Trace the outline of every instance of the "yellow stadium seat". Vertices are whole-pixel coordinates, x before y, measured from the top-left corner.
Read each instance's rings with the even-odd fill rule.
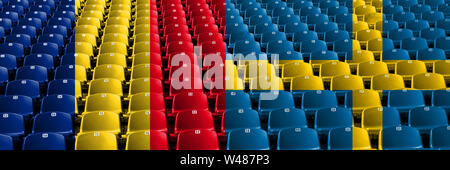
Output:
[[[106,111],[97,111],[99,112],[94,112],[84,113],[82,116],[80,127],[80,133],[99,132],[106,132],[111,133],[116,135],[120,133],[121,132],[119,115],[115,113]]]
[[[292,79],[290,89],[293,90],[324,90],[324,87],[323,82],[321,77],[315,76],[306,75],[304,76],[299,76]]]
[[[112,18],[108,18],[106,22],[106,25],[123,25],[127,27],[128,28],[130,27],[129,20],[127,18],[117,17],[110,17]]]
[[[126,44],[119,42],[105,42],[107,43],[102,43],[102,45],[100,47],[100,54],[107,53],[117,53],[125,55],[129,54],[128,53],[128,52]]]
[[[421,61],[415,60],[405,60],[407,61],[402,61],[397,63],[396,68],[396,73],[403,76],[411,76],[415,74],[424,73],[428,72],[427,71],[427,69],[425,63]]]
[[[91,68],[91,64],[89,55],[82,53],[76,53],[74,54],[75,60],[75,64],[78,65],[85,67],[86,69],[90,69]]]
[[[355,50],[361,50],[361,45],[359,41],[357,40],[353,40],[352,43],[352,49]]]
[[[104,79],[96,79],[91,81],[89,87],[89,92],[88,94],[90,95],[102,93],[111,93],[116,95],[123,96],[122,85],[121,81],[114,79],[102,78]]]
[[[412,77],[412,81],[411,88],[421,90],[436,90],[445,89],[446,87],[446,83],[444,77],[442,75],[434,73],[420,73],[422,74],[417,74]]]
[[[128,150],[150,150],[150,132],[148,131],[143,131],[139,132],[131,133],[131,134],[127,136],[127,139],[125,149]]]
[[[85,42],[90,44],[94,47],[98,46],[97,45],[97,40],[95,35],[93,34],[76,34],[75,37],[75,42]]]
[[[136,35],[142,33],[150,33],[150,25],[148,24],[140,24],[142,25],[137,25],[135,28],[135,33]]]
[[[336,76],[331,79],[331,84],[330,89],[333,90],[355,90],[364,89],[364,84],[363,80],[360,76],[354,75],[342,75],[340,76]]]
[[[360,6],[366,5],[365,1],[363,0],[353,0],[352,4],[354,9],[355,8],[356,8]]]
[[[354,20],[353,25],[352,31],[355,33],[360,31],[369,30],[369,27],[367,23],[362,21],[355,21]]]
[[[359,114],[364,110],[364,109],[374,107],[382,107],[381,100],[378,92],[373,90],[363,89],[359,90],[356,90],[352,91],[352,107],[355,114],[355,112]]]
[[[104,0],[87,0],[86,3],[86,5],[98,5],[104,7],[106,7],[106,1]]]
[[[404,81],[402,76],[395,74],[379,74],[381,75],[373,76],[372,78],[371,89],[376,90],[397,90],[404,89],[405,87]]]
[[[127,130],[127,134],[129,134],[140,131],[146,131],[150,130],[150,117],[151,119],[150,111],[148,110],[144,110],[142,111],[134,112],[129,116]]]
[[[129,40],[128,35],[124,34],[112,33],[114,34],[106,34],[103,36],[103,40],[102,42],[104,43],[113,42],[117,42],[124,43],[128,48],[129,44]]]
[[[139,93],[145,92],[149,93],[150,91],[150,82],[149,78],[138,78],[140,79],[135,79],[131,80],[130,85],[129,95],[133,95]]]
[[[247,62],[244,67],[245,76],[246,80],[248,78],[254,78],[264,76],[270,76],[268,77],[276,76],[277,72],[275,69],[274,65],[271,64],[266,61],[268,60],[255,60],[251,61],[247,60],[248,64]]]
[[[371,13],[376,13],[376,8],[370,5],[362,5],[354,7],[355,9],[355,14],[358,15],[367,15]]]
[[[383,14],[378,12],[373,12],[375,13],[371,13],[364,16],[364,21],[368,23],[370,28],[374,29],[377,22],[382,21],[383,19]]]
[[[362,63],[364,62],[373,61],[375,60],[373,52],[366,50],[354,50],[353,49],[352,56],[351,60],[346,60],[347,63],[356,64]]]
[[[83,18],[79,18],[77,22],[77,25],[90,25],[94,26],[98,29],[102,28],[101,27],[101,22],[98,18],[90,17],[81,17]]]
[[[358,69],[358,75],[364,77],[370,77],[381,74],[389,74],[389,71],[386,63],[379,61],[367,61],[369,62],[360,63]]]
[[[235,76],[231,76],[227,75],[225,77],[225,90],[244,90],[244,81],[241,79]]]
[[[141,53],[134,55],[133,59],[133,63],[132,65],[134,66],[142,64],[150,64],[150,60],[151,54],[148,52],[143,52],[145,53]]]
[[[150,23],[150,18],[148,17],[138,17],[140,18],[136,18],[135,23],[135,25],[139,25],[146,24]]]
[[[362,30],[357,32],[356,35],[356,39],[360,41],[369,41],[373,39],[383,38],[382,37],[382,35],[380,31],[372,29],[368,29],[366,30]]]
[[[434,64],[434,73],[438,73],[443,75],[445,76],[449,76],[450,74],[450,60],[439,60],[441,61],[436,61]]]
[[[123,66],[111,64],[105,64],[107,65],[102,65],[98,66],[94,69],[93,78],[93,79],[108,78],[119,79],[117,80],[124,81],[125,79],[125,75]]]
[[[150,93],[140,93],[133,95],[130,97],[129,108],[129,113],[132,113],[138,111],[146,110],[150,110]]]
[[[350,68],[348,64],[348,63],[337,61],[331,61],[333,62],[326,63],[321,65],[320,70],[320,76],[323,77],[327,78],[328,77],[330,78],[334,76],[343,75],[347,75],[351,74]]]
[[[115,11],[120,10],[127,11],[131,12],[131,7],[130,5],[118,4],[112,4],[110,7],[110,11]]]
[[[98,5],[85,5],[83,9],[83,11],[100,11],[104,14],[105,14],[105,10],[104,6]]]
[[[313,70],[310,64],[306,63],[302,61],[295,61],[297,62],[292,62],[284,65],[282,68],[283,69],[282,74],[282,78],[291,78],[299,76],[309,75],[313,75]]]
[[[129,33],[129,31],[127,27],[123,25],[107,25],[104,30],[104,34],[112,34],[116,33],[119,34],[123,34],[128,35]]]
[[[132,5],[131,1],[125,0],[111,0],[111,4],[114,5],[118,5],[119,4],[131,6]]]
[[[150,52],[150,42],[148,41],[144,41],[146,42],[139,42],[134,45],[133,50],[133,55],[141,53]]]
[[[76,136],[75,145],[75,150],[117,150],[118,148],[116,136],[114,134],[103,132],[92,132],[90,133],[86,133],[80,134]]]
[[[383,51],[383,39],[381,38],[376,38],[378,39],[373,39],[369,41],[368,40],[367,50],[371,51],[375,53],[379,53]]]
[[[109,14],[109,17],[114,18],[116,17],[125,18],[128,20],[131,20],[131,15],[130,11],[124,10],[111,10]]]
[[[93,48],[92,44],[85,42],[76,42],[75,45],[75,53],[81,53],[85,54],[89,56],[93,56],[94,54]]]
[[[134,35],[134,42],[135,44],[141,42],[149,42],[150,40],[150,33],[139,33],[141,34]]]
[[[282,79],[278,77],[274,76],[271,77],[267,76],[264,76],[256,78],[251,78],[249,81],[250,90],[284,90],[284,85]]]
[[[370,132],[374,132],[378,133],[383,127],[383,107],[373,107],[371,108],[367,108],[363,110],[361,120],[361,127],[365,129]]]
[[[122,109],[121,100],[120,96],[109,93],[104,93],[106,94],[96,94],[87,96],[86,101],[85,109],[85,113],[90,112],[106,111],[110,111],[118,114],[122,112]]]
[[[87,10],[83,11],[81,17],[85,18],[86,17],[90,17],[100,19],[98,20],[103,21],[104,18],[103,13],[102,11],[98,10],[92,10],[86,11]]]
[[[76,25],[74,29],[75,31],[75,35],[80,34],[91,34],[96,36],[94,37],[98,37],[99,35],[99,33],[98,28],[92,25],[77,25],[77,27]]]
[[[82,89],[80,81],[76,80],[75,81],[75,94],[74,94],[76,98],[78,98],[82,97]],[[76,109],[77,110],[78,110],[77,106]]]
[[[372,150],[373,148],[371,147],[370,138],[368,132],[364,129],[356,127],[353,127],[352,134],[353,132],[352,138],[353,136],[353,150]]]
[[[79,65],[75,65],[75,80],[77,80],[83,83],[87,81],[87,75],[85,67]],[[69,67],[71,67],[70,65]]]
[[[149,78],[150,76],[150,64],[142,64],[134,66],[132,68],[131,76],[131,80],[132,80],[140,78]]]
[[[100,54],[97,59],[97,66],[111,64],[122,66],[122,67],[126,68],[127,66],[126,60],[126,56],[122,54],[118,53],[102,53],[104,54]]]

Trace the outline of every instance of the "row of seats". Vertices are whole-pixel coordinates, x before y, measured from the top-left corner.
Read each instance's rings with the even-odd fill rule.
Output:
[[[227,137],[227,149],[276,149],[277,137],[280,129],[298,130],[308,128],[318,133],[320,138],[319,147],[311,147],[317,149],[332,149],[328,134],[331,129],[337,128],[341,131],[350,132],[349,127],[366,133],[363,144],[355,149],[390,149],[387,143],[382,142],[383,137],[379,133],[384,127],[372,130],[370,125],[380,124],[379,118],[369,116],[371,112],[391,111],[395,113],[394,123],[386,126],[411,128],[417,131],[414,121],[429,121],[422,118],[415,119],[415,110],[433,110],[433,114],[440,115],[433,118],[437,123],[430,127],[448,126],[447,106],[436,106],[434,102],[448,101],[447,96],[437,100],[431,100],[441,93],[447,94],[448,81],[447,64],[444,43],[446,35],[438,37],[427,43],[431,48],[422,49],[406,46],[406,44],[416,45],[412,40],[405,40],[403,46],[401,41],[390,40],[384,29],[386,16],[382,9],[391,1],[363,0],[350,1],[290,0],[226,0],[226,22],[225,35],[227,46],[226,79],[235,81],[226,82],[227,91],[224,104],[219,110],[225,111],[225,125],[223,130]],[[321,112],[331,111],[329,110],[346,110],[342,117],[331,118],[335,115],[322,116]],[[324,134],[320,123],[327,120],[341,125],[329,129]],[[422,140],[430,134],[419,133],[420,147],[430,148],[429,140]],[[250,142],[251,138],[240,140],[231,133],[258,138]],[[276,93],[272,100],[264,99],[271,93]],[[254,137],[264,133],[268,135],[267,139]],[[268,141],[267,145],[263,144],[261,148],[257,141]],[[288,112],[293,117],[280,116]],[[351,140],[346,149],[352,149]],[[404,143],[391,148],[401,148]],[[439,90],[435,91],[413,91],[415,90]],[[404,54],[409,58],[398,58]],[[435,148],[445,148],[445,144]],[[441,28],[434,25],[428,28]],[[243,146],[244,141],[249,141],[247,145]],[[269,93],[263,93],[267,90],[273,90]],[[444,132],[437,136],[446,136]]]
[[[272,144],[275,143],[276,150],[317,150],[321,149],[334,150],[374,150],[367,131],[361,128],[353,127],[334,128],[328,132],[325,146],[321,146],[320,137],[317,131],[309,128],[286,128],[281,130],[278,134],[276,142],[270,142],[267,132],[261,129],[242,129],[233,131],[228,134],[227,149],[232,150],[269,150]],[[423,148],[422,141],[418,130],[415,128],[407,126],[394,126],[385,128],[379,134],[380,138],[378,142],[378,149],[389,150],[445,150],[449,149],[448,141],[449,131],[449,126],[445,126],[437,127],[432,129],[429,141],[431,148]]]
[[[174,1],[162,0],[155,3],[159,8],[150,14],[158,19],[152,20],[151,27],[151,64],[153,68],[150,69],[152,79],[151,86],[151,113],[160,115],[151,119],[151,134],[159,137],[151,137],[151,149],[204,150],[214,150],[223,149],[223,135],[220,130],[222,113],[215,110],[216,97],[224,92],[223,88],[204,88],[204,84],[210,83],[211,79],[203,81],[203,76],[209,74],[206,69],[219,65],[225,57],[225,47],[223,35],[224,27],[224,1],[206,0],[178,0]],[[215,62],[211,65],[206,64],[212,54],[211,59]],[[175,83],[183,83],[190,85],[179,87]],[[213,79],[220,79],[221,75],[216,75]],[[189,74],[179,74],[180,70]]]
[[[73,143],[72,136],[74,132],[74,117],[78,112],[75,106],[76,102],[76,84],[81,83],[74,78],[74,64],[73,60],[74,52],[71,47],[70,39],[75,36],[72,32],[75,19],[75,5],[73,0],[62,0],[58,1],[48,0],[11,0],[1,1],[0,24],[0,95],[0,116],[0,125],[1,143],[0,149],[15,149],[34,150],[58,148],[59,149],[70,149]],[[53,143],[55,138],[57,142]]]

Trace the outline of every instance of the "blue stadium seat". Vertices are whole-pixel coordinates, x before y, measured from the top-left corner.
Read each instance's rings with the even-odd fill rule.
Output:
[[[73,134],[72,117],[70,114],[61,112],[48,112],[44,113],[41,113],[36,115],[33,120],[33,124],[32,133],[49,133],[49,132],[61,134],[65,136]]]
[[[257,129],[261,128],[260,121],[258,113],[250,108],[242,108],[244,109],[240,109],[226,110],[226,111],[224,115],[224,125],[225,123],[224,129],[225,127],[224,131],[227,135],[230,132],[234,130],[250,128],[253,129]]]
[[[33,103],[32,98],[31,98],[27,96],[0,96],[0,113],[14,113],[26,116],[32,115],[33,113]]]
[[[32,80],[36,81],[40,83],[44,83],[48,81],[48,75],[47,68],[46,68],[42,66],[34,65],[30,65],[32,66],[25,66],[17,69],[16,74],[16,80]]]
[[[450,91],[446,90],[435,90],[437,91],[433,91],[431,102],[433,106],[443,107],[444,108],[449,109],[450,107]]]
[[[266,53],[268,53],[268,55],[273,54],[279,54],[288,51],[294,51],[294,46],[292,42],[285,40],[273,40],[269,42],[268,41],[266,49]]]
[[[316,113],[314,126],[316,130],[320,133],[325,133],[327,134],[331,129],[343,127],[353,127],[353,122],[352,113],[350,109],[338,107],[336,108],[327,108],[319,110]]]
[[[411,59],[407,50],[399,49],[394,49],[387,51],[383,51],[383,57],[382,55],[383,60],[409,60]]]
[[[28,48],[32,46],[31,45],[32,40],[30,36],[26,34],[15,34],[8,36],[5,40],[5,42],[10,43],[16,43],[21,44],[24,48]]]
[[[12,23],[11,19],[2,17],[0,17],[0,27],[3,27],[5,32],[10,32],[12,28]]]
[[[40,96],[40,89],[39,82],[32,80],[17,80],[8,82],[6,88],[6,95],[21,95],[30,97],[34,99],[41,97]]]
[[[0,135],[0,150],[13,150],[14,148],[13,143],[13,139],[9,136],[1,134]]]
[[[0,66],[0,87],[3,87],[3,84],[8,82],[9,80],[8,69],[4,67]]]
[[[54,133],[32,133],[25,137],[23,144],[23,150],[66,150],[66,145],[64,136],[60,134]]]
[[[55,78],[53,79],[74,79],[75,77],[75,69],[74,65],[60,65],[55,71]]]
[[[35,54],[48,54],[54,57],[55,58],[59,56],[59,49],[57,44],[50,42],[41,42],[34,45],[33,45],[32,49],[32,53]]]
[[[236,130],[232,131],[228,134],[227,145],[227,150],[270,150],[270,148],[269,139],[267,134],[264,130],[260,129],[239,129],[241,130]]]
[[[32,26],[36,28],[37,31],[40,31],[42,28],[42,21],[38,18],[22,18],[21,20],[20,18],[19,25],[21,25]]]
[[[71,79],[56,79],[58,80],[54,80],[49,83],[47,91],[47,95],[62,94],[70,95],[75,96],[75,80]]]
[[[397,108],[400,112],[404,111],[408,111],[416,107],[420,107],[425,106],[424,96],[423,95],[422,91],[414,90],[394,90],[392,91],[388,91],[387,106],[389,107],[393,107]]]
[[[423,49],[418,52],[417,60],[446,60],[446,58],[445,51],[441,49],[437,48],[429,48],[427,49]]]
[[[258,111],[262,120],[267,120],[268,116],[271,111],[283,108],[288,108],[295,107],[294,100],[292,94],[286,91],[279,91],[275,90],[277,91],[272,91],[265,93],[261,93],[261,95],[258,100]],[[266,96],[266,99],[261,98]]]
[[[63,35],[64,38],[67,38],[68,34],[68,31],[66,27],[61,25],[49,25],[45,28],[44,29],[43,33],[46,34],[58,34]]]
[[[307,128],[307,124],[306,117],[304,111],[296,108],[286,108],[282,109],[274,110],[269,113],[268,122],[268,134],[271,135],[278,135],[278,132],[283,129],[288,128]]]
[[[64,39],[63,35],[59,34],[44,34],[39,37],[38,42],[43,43],[47,42],[48,43],[53,43],[57,45],[58,47],[58,49],[62,49],[64,46]]]
[[[37,31],[36,27],[32,26],[28,26],[26,25],[20,26],[21,25],[14,27],[12,31],[12,34],[24,34],[29,35],[32,40],[35,40],[37,36]]]
[[[0,54],[0,66],[6,68],[6,69],[11,71],[16,69],[17,67],[17,60],[15,56],[8,54]]]
[[[320,148],[320,144],[318,135],[316,131],[312,129],[308,128],[286,128],[288,129],[283,129],[279,132],[277,142],[277,149],[280,150],[319,150]]]
[[[407,126],[398,126],[396,127],[391,127],[385,128],[380,132],[379,143],[379,149],[388,150],[407,150],[422,149],[423,147],[419,131],[415,128]]]
[[[25,50],[23,45],[22,44],[14,43],[3,43],[5,44],[0,44],[0,50],[2,53],[9,54],[16,56],[17,58],[21,58],[24,57]]]
[[[419,131],[424,133],[429,134],[430,130],[433,128],[440,126],[446,126],[448,125],[448,121],[447,116],[445,110],[439,107],[431,107],[425,106],[427,107],[418,107],[410,110],[409,114],[409,118],[408,122],[409,126],[417,128]]]
[[[24,121],[23,116],[18,114],[12,113],[0,113],[0,134],[8,135],[14,137],[18,137],[25,134],[25,125]]]
[[[450,150],[450,126],[440,126],[442,127],[437,127],[432,129],[431,131],[430,138],[430,148],[434,149],[449,150]]]
[[[24,66],[33,66],[33,65],[45,67],[48,70],[53,70],[54,66],[54,61],[52,56],[48,54],[32,54],[27,56],[26,56],[24,60]]]
[[[325,91],[310,91],[303,93],[302,97],[301,108],[305,110],[306,114],[311,116],[316,113],[315,112],[315,111],[326,108],[333,108],[338,106],[338,103],[337,98],[335,93],[331,91],[323,90]]]
[[[70,114],[70,115],[74,116],[76,112],[75,105],[75,97],[71,95],[59,94],[57,95],[50,95],[46,97],[43,98],[41,108],[41,112],[62,112]]]
[[[226,105],[225,106],[225,110],[231,110],[241,108],[245,109],[246,108],[251,108],[251,103],[250,96],[246,93],[243,91],[228,91],[228,89],[225,93],[225,101]]]

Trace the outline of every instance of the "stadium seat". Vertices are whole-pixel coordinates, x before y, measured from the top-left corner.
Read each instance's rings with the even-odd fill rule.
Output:
[[[64,136],[60,134],[54,133],[34,133],[30,134],[24,138],[23,146],[23,150],[66,150],[66,146]]]
[[[75,150],[116,150],[118,149],[116,137],[114,134],[105,132],[88,132],[90,133],[85,133],[77,135],[75,141]]]
[[[240,130],[235,130],[231,131],[228,135],[227,144],[227,150],[268,150],[270,149],[268,136],[267,135],[266,131],[265,131],[261,129],[238,129]]]
[[[423,148],[422,143],[419,132],[416,128],[411,127],[407,126],[394,126],[396,127],[391,127],[385,128],[380,132],[379,137],[379,149],[388,150],[408,150],[421,149]]]

